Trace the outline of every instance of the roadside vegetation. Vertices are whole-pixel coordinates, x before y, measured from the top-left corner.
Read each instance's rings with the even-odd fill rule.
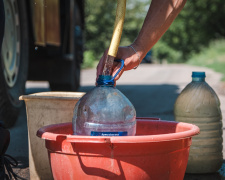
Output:
[[[199,53],[193,54],[187,62],[187,63],[191,65],[202,66],[210,68],[218,72],[222,73],[223,75],[222,81],[225,81],[225,39],[220,39],[222,40],[216,40],[211,42],[208,47],[205,47],[201,49]]]
[[[181,63],[185,63],[208,67],[223,73],[224,69],[225,59],[224,51],[225,45],[225,25],[224,21],[225,13],[225,4],[223,0],[199,0],[197,1],[187,1],[187,2],[184,8],[172,24],[168,30],[159,41],[152,49],[152,57],[154,62]],[[115,0],[100,1],[96,2],[91,0],[85,0],[85,11],[85,47],[83,68],[94,67],[105,49],[109,47],[112,34],[115,16],[116,4]],[[128,45],[133,42],[141,27],[150,4],[150,0],[128,0],[123,32],[120,45]]]

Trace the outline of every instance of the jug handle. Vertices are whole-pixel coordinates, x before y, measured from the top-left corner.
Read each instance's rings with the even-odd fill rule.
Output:
[[[111,80],[112,81],[114,81],[115,77],[117,76],[124,66],[124,60],[122,59],[117,59],[119,60],[115,60],[113,61],[120,62],[121,62],[121,66],[119,70],[117,72],[113,77]]]

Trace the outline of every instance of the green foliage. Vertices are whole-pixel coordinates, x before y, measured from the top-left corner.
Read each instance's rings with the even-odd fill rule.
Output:
[[[94,67],[95,63],[94,62],[96,59],[95,55],[94,55],[93,51],[85,51],[84,54],[84,61],[82,65],[82,68],[90,68]]]
[[[187,60],[191,53],[198,52],[202,49],[200,48],[207,46],[211,40],[220,38],[225,36],[225,25],[224,21],[225,13],[225,4],[223,0],[200,0],[196,1],[187,1],[185,6],[173,23],[169,29],[162,38],[161,41],[167,43],[172,48],[178,51],[182,52],[183,60]]]
[[[201,53],[193,54],[190,57],[190,58],[187,63],[192,65],[203,66],[210,68],[214,70],[223,74],[223,80],[225,80],[225,43],[225,39],[220,39],[222,40],[216,40],[211,42],[208,47],[202,48],[200,52]]]
[[[86,0],[85,3],[85,50],[92,51],[93,55],[95,56],[95,60],[98,60],[102,55],[105,49],[109,47],[113,31],[116,11],[117,1],[113,0],[101,1]],[[123,32],[120,45],[128,45],[133,42],[139,31],[142,25],[144,19],[147,12],[146,5],[150,5],[150,0],[128,0],[127,3],[126,15],[124,25]]]
[[[192,54],[200,52],[203,48],[208,46],[212,40],[223,38],[225,37],[225,4],[223,0],[200,0],[196,1],[187,1],[185,6],[168,30],[153,48],[153,54],[154,58],[160,60],[165,59],[169,62],[174,63],[181,63],[187,61]],[[99,60],[105,49],[109,47],[113,30],[117,1],[113,0],[100,1],[86,0],[85,3],[85,46],[85,50],[92,54],[93,58],[84,61]],[[151,1],[147,0],[127,0],[127,6],[123,32],[120,45],[128,45],[134,41],[142,25]]]
[[[150,4],[150,1],[148,0],[128,0],[127,3],[127,5],[125,19],[123,30],[123,33],[121,38],[121,42],[120,44],[121,46],[125,46],[129,45],[134,41],[138,34],[142,26],[144,20],[147,13],[148,8]]]
[[[85,21],[85,38],[86,40],[85,45],[85,49],[92,52],[96,58],[96,59],[101,56],[100,53],[104,53],[105,47],[109,46],[110,41],[112,33],[114,20],[113,15],[114,11],[112,10],[116,8],[116,4],[114,0],[100,1],[87,0],[85,6],[85,16],[86,14]]]
[[[172,63],[178,63],[180,61],[181,57],[181,52],[177,51],[173,49],[164,42],[162,41],[158,41],[158,43],[156,43],[156,45],[152,48],[153,54],[153,59],[156,60],[160,61],[165,60],[167,60],[167,62]]]

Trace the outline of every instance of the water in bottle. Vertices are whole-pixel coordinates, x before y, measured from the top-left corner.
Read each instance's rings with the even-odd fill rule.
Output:
[[[200,129],[200,134],[192,139],[192,144],[190,150],[189,158],[186,173],[211,173],[215,172],[220,169],[223,159],[222,148],[223,150],[222,127],[222,117],[220,107],[220,102],[218,97],[215,92],[205,81],[205,72],[192,72],[192,82],[186,86],[178,97],[175,103],[174,110],[175,120],[177,121],[191,123],[197,125]]]

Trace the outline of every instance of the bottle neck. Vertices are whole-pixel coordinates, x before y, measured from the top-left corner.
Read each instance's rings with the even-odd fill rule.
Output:
[[[108,75],[99,75],[98,79],[97,80],[97,85],[95,86],[100,87],[113,87],[114,83],[113,79],[112,81],[112,76]]]
[[[192,82],[205,82],[205,77],[192,77]]]

